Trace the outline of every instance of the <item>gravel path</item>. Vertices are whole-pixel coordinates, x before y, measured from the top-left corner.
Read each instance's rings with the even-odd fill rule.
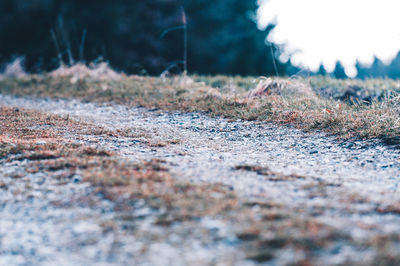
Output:
[[[252,263],[243,260],[244,254],[237,251],[233,245],[228,245],[221,241],[215,241],[213,236],[205,237],[205,233],[214,230],[216,226],[225,227],[221,221],[205,219],[194,228],[192,224],[181,224],[178,230],[155,226],[150,209],[141,202],[137,202],[132,213],[114,212],[114,203],[98,196],[90,185],[76,180],[58,180],[40,173],[30,174],[22,170],[29,162],[25,160],[10,162],[0,161],[0,179],[2,183],[0,190],[0,265],[140,265],[210,265],[216,263],[224,265],[252,265]],[[234,237],[227,227],[224,232],[220,232],[220,237],[227,239]],[[124,216],[136,217],[127,221]],[[135,228],[135,234],[131,233],[129,228]],[[186,237],[189,231],[191,237]]]
[[[322,133],[306,133],[290,127],[280,127],[262,122],[230,121],[220,118],[211,118],[203,114],[195,113],[167,113],[159,111],[108,104],[83,103],[75,100],[59,100],[22,98],[0,95],[0,105],[22,107],[64,115],[103,126],[108,129],[129,132],[134,138],[121,138],[111,142],[98,137],[94,145],[91,140],[94,136],[68,136],[78,141],[117,151],[127,159],[149,159],[157,157],[164,160],[176,177],[196,182],[223,183],[228,185],[241,196],[248,198],[261,196],[283,204],[305,216],[313,216],[323,223],[335,227],[361,241],[376,235],[386,235],[398,233],[400,229],[400,195],[398,186],[400,178],[400,150],[382,144],[377,141],[340,142]],[[326,254],[323,259],[333,264],[373,256],[373,252],[360,252],[345,248],[336,254]],[[246,166],[252,166],[286,174],[281,178],[271,178],[260,171],[246,171]],[[0,210],[3,220],[5,208],[10,208],[7,203]],[[8,227],[0,226],[0,236],[6,232]],[[11,208],[18,208],[16,202]],[[5,221],[12,223],[11,218]]]

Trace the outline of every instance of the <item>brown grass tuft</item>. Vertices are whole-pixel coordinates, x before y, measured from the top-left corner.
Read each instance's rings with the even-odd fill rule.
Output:
[[[316,99],[316,95],[310,86],[304,82],[298,80],[280,79],[265,78],[259,81],[255,89],[251,90],[248,95],[249,98],[266,96],[273,95],[278,95],[284,97],[307,97],[311,99]]]
[[[17,77],[19,78],[27,76],[27,74],[24,69],[23,65],[24,59],[24,57],[18,57],[11,62],[7,64],[6,63],[5,69],[3,74],[0,74],[0,78],[1,76],[6,77]]]
[[[106,63],[103,62],[98,64],[90,64],[88,68],[85,64],[79,63],[69,67],[63,65],[58,68],[50,73],[50,76],[57,78],[69,78],[70,82],[74,84],[81,80],[88,79],[104,81],[109,80],[118,80],[121,78],[121,74],[120,74],[115,71]]]

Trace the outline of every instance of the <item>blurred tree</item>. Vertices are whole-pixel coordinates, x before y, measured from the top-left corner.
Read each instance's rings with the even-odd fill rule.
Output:
[[[389,78],[396,79],[400,78],[400,52],[398,52],[396,56],[387,67],[387,75]]]
[[[279,50],[277,46],[272,43],[266,42],[267,36],[274,27],[274,25],[270,25],[264,30],[258,30],[255,18],[255,13],[257,9],[257,1],[233,1],[223,0],[215,1],[193,0],[185,0],[184,5],[188,15],[189,53],[189,69],[192,71],[211,74],[222,73],[248,75],[267,75],[284,74],[285,70],[285,66],[277,59],[279,56]]]
[[[384,78],[389,76],[389,72],[391,67],[384,64],[380,59],[375,56],[373,61],[371,65],[364,64],[360,63],[357,59],[355,66],[357,70],[357,78],[361,79],[372,78]],[[393,65],[393,71],[395,67]]]
[[[344,68],[341,62],[339,61],[337,61],[335,65],[334,71],[333,72],[333,76],[338,79],[343,79],[347,78],[347,76],[345,72]]]
[[[369,72],[367,67],[358,60],[357,59],[355,66],[357,71],[357,75],[356,77],[360,79],[364,79],[369,77]]]
[[[135,73],[145,70],[152,74],[158,74],[170,66],[182,69],[181,63],[183,55],[183,32],[178,30],[169,32],[164,38],[160,38],[161,32],[183,24],[181,6],[185,8],[188,21],[188,55],[189,71],[207,74],[219,73],[249,75],[261,75],[284,74],[287,66],[276,59],[280,54],[277,45],[264,41],[274,26],[271,25],[264,30],[259,30],[255,21],[255,13],[258,7],[256,0],[248,1],[237,1],[219,0],[214,1],[194,0],[158,0],[140,1],[118,0],[111,1],[103,0],[71,0],[67,1],[51,0],[1,0],[0,5],[0,40],[8,40],[0,42],[0,62],[10,60],[13,55],[25,55],[27,68],[32,71],[52,69],[58,65],[57,53],[50,32],[53,28],[58,40],[63,60],[68,63],[68,48],[76,61],[81,53],[86,61],[93,61],[100,57],[110,62],[112,66],[130,73]]]
[[[326,76],[327,74],[327,72],[323,64],[321,63],[319,67],[319,71],[318,69],[317,75]]]
[[[379,58],[375,56],[372,64],[368,71],[371,77],[379,78],[383,78],[387,76],[387,67]]]
[[[308,71],[305,71],[299,67],[293,65],[290,58],[289,59],[285,64],[285,67],[286,73],[288,76],[301,75],[307,75],[308,73]]]

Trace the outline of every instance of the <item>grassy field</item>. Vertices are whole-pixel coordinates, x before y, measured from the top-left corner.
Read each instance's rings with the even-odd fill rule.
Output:
[[[207,112],[211,115],[222,116],[231,119],[256,120],[287,124],[306,130],[323,130],[344,139],[379,138],[390,144],[397,144],[400,140],[400,98],[397,94],[400,90],[400,82],[388,79],[358,80],[338,80],[324,77],[273,79],[246,77],[207,76],[171,77],[165,78],[157,77],[114,75],[87,75],[83,73],[65,72],[57,72],[41,75],[29,75],[17,78],[7,77],[0,78],[1,93],[21,95],[32,95],[46,97],[77,98],[85,101],[108,102],[168,110],[195,111]],[[258,89],[258,93],[254,93],[254,89]]]

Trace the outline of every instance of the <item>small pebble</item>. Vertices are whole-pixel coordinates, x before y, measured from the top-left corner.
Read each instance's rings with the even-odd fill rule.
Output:
[[[75,174],[72,178],[72,180],[74,183],[78,183],[82,181],[82,177],[79,175]]]

